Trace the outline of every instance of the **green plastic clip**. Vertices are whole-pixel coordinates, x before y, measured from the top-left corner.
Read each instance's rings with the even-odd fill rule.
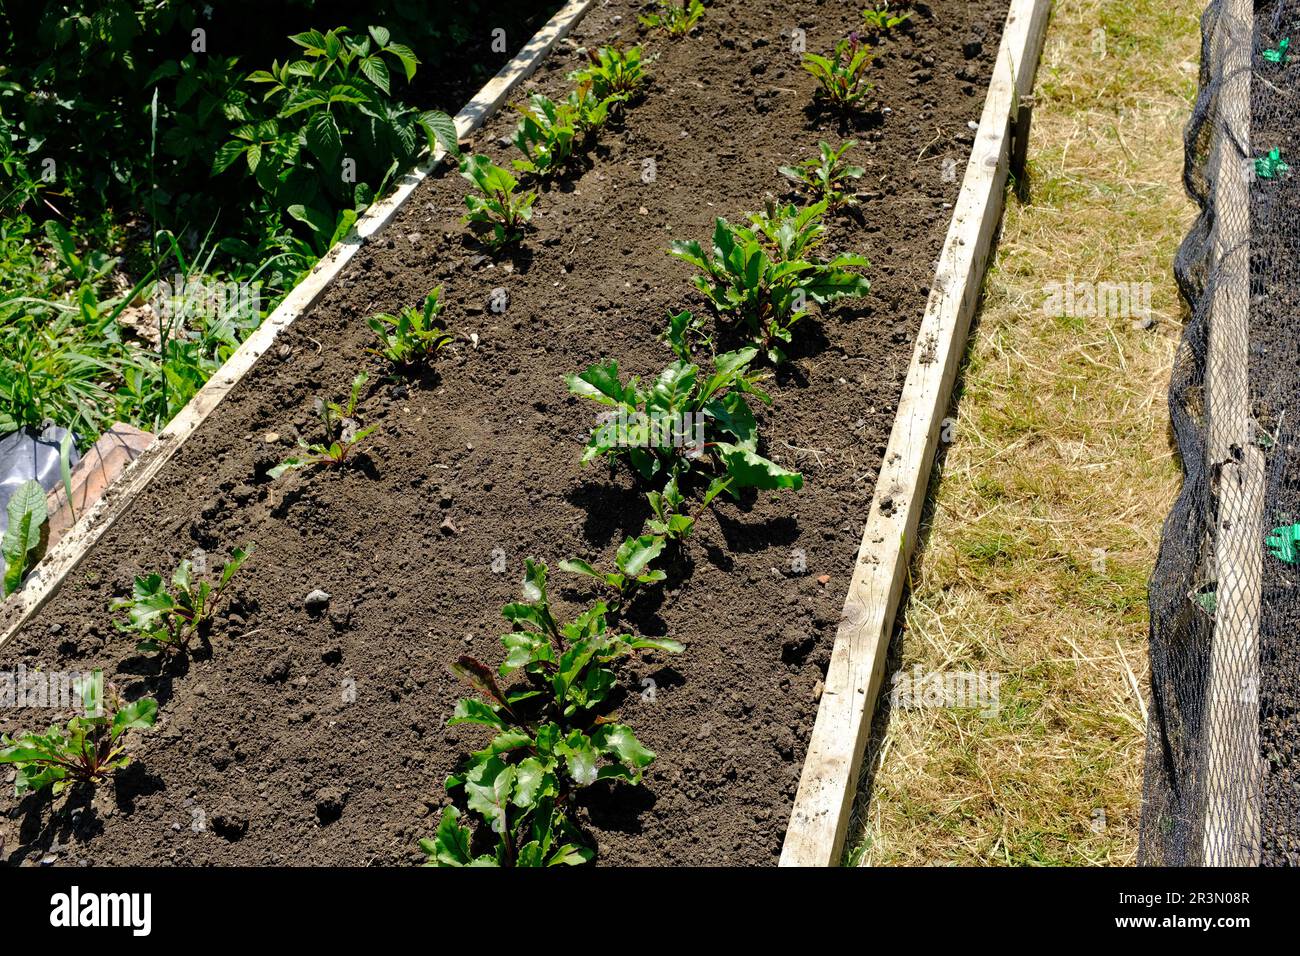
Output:
[[[1287,52],[1289,45],[1289,38],[1283,38],[1278,44],[1276,48],[1263,51],[1262,56],[1266,61],[1277,64],[1281,64],[1286,62]]]
[[[1265,543],[1270,554],[1279,560],[1291,564],[1300,564],[1300,524],[1274,528],[1265,538]]]
[[[1279,148],[1273,148],[1267,155],[1255,159],[1255,172],[1258,177],[1268,179],[1274,178],[1278,175],[1289,171],[1290,166],[1281,160]]]

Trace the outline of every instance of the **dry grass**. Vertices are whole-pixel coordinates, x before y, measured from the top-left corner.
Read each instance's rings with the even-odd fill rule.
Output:
[[[1009,202],[1002,239],[972,342],[941,476],[937,474],[894,663],[908,670],[983,670],[1001,675],[996,717],[950,708],[895,708],[878,720],[850,843],[863,864],[1131,864],[1135,858],[1144,742],[1147,619],[1146,582],[1179,474],[1167,432],[1166,388],[1181,318],[1171,261],[1194,213],[1181,188],[1182,132],[1196,90],[1200,0],[1058,0],[1038,77],[1030,161],[1033,204]],[[1136,329],[1130,316],[1051,317],[1043,309],[1049,283],[1074,281],[1150,282],[1154,329]]]

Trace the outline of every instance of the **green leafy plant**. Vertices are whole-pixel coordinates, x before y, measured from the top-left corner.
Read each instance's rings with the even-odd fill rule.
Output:
[[[0,435],[25,426],[37,429],[48,419],[88,436],[96,436],[109,424],[113,403],[110,384],[119,379],[134,357],[134,351],[123,344],[115,319],[127,302],[101,301],[94,286],[86,283],[65,299],[38,300],[22,297],[0,302]]]
[[[679,642],[611,633],[605,604],[597,602],[566,625],[557,624],[547,594],[547,565],[527,559],[522,602],[507,604],[501,611],[513,630],[501,638],[507,656],[496,672],[470,656],[463,656],[450,669],[480,695],[458,701],[448,725],[478,724],[493,732],[489,746],[472,754],[466,764],[446,781],[448,791],[463,791],[469,812],[482,820],[480,835],[492,844],[489,853],[474,854],[472,833],[455,807],[444,810],[435,837],[419,842],[432,866],[525,866],[576,865],[590,861],[595,855],[572,818],[572,801],[577,790],[606,779],[637,785],[655,755],[638,741],[631,728],[608,717],[605,712],[618,680],[610,665],[619,658],[645,651],[681,653]],[[497,678],[516,678],[503,688]]]
[[[849,37],[838,42],[832,55],[826,56],[810,53],[804,53],[802,65],[818,82],[817,97],[825,100],[838,109],[845,109],[858,105],[875,89],[866,77],[866,70],[873,58],[871,50],[860,42],[856,32]]]
[[[160,574],[154,573],[134,579],[132,597],[113,603],[112,611],[128,611],[126,619],[117,622],[118,630],[138,637],[137,649],[143,652],[168,656],[187,650],[193,639],[206,631],[231,580],[255,549],[253,544],[243,548],[235,548],[223,567],[215,587],[210,582],[196,577],[191,560],[182,560],[173,574],[169,588]]]
[[[443,290],[440,285],[426,296],[422,309],[411,307],[403,309],[397,316],[381,313],[369,318],[368,324],[379,340],[379,347],[368,350],[399,366],[410,366],[431,358],[455,338],[445,328],[439,326],[438,318],[443,309],[440,299]]]
[[[28,480],[14,490],[6,506],[8,523],[0,545],[0,596],[6,596],[18,590],[26,573],[42,557],[48,537],[48,517],[46,492],[38,481]]]
[[[671,36],[682,36],[689,32],[703,16],[705,9],[701,0],[684,0],[679,4],[666,0],[659,0],[659,10],[651,14],[638,16],[639,22],[648,27],[661,29]]]
[[[361,391],[369,377],[367,373],[361,372],[354,377],[348,400],[342,404],[332,399],[315,401],[315,410],[321,422],[324,440],[313,444],[300,437],[298,444],[307,454],[289,457],[267,473],[273,479],[280,478],[285,472],[321,465],[342,467],[350,461],[358,447],[378,426],[359,427],[354,417]]]
[[[518,182],[510,172],[491,163],[485,156],[464,157],[459,165],[461,174],[478,188],[480,194],[468,193],[464,201],[469,211],[463,220],[487,245],[499,247],[520,241],[532,217],[532,207],[537,197],[536,191],[516,193]]]
[[[610,607],[610,611],[617,611],[638,585],[662,582],[667,575],[661,569],[649,570],[648,565],[659,556],[665,547],[666,535],[648,534],[626,539],[615,554],[615,570],[611,572],[600,572],[587,561],[575,558],[562,561],[559,567],[567,572],[580,574],[594,579],[614,591],[614,600]]]
[[[232,138],[215,153],[213,173],[222,173],[243,158],[249,173],[277,207],[322,231],[318,220],[328,220],[334,232],[337,206],[367,205],[401,168],[412,163],[422,148],[441,143],[447,151],[457,154],[457,133],[450,117],[437,111],[421,112],[403,105],[390,95],[391,68],[399,69],[409,83],[419,62],[409,47],[393,41],[387,28],[371,25],[368,36],[355,37],[344,26],[326,31],[309,30],[288,38],[303,50],[300,58],[250,73],[247,81],[265,87],[263,99],[274,111],[234,128]],[[354,177],[341,177],[337,174],[345,157],[357,164]]]
[[[866,173],[863,167],[850,164],[844,160],[845,153],[856,145],[856,141],[848,140],[836,150],[824,141],[819,143],[819,156],[802,162],[795,166],[781,166],[777,170],[786,177],[806,188],[815,200],[825,203],[828,211],[833,211],[842,206],[856,205],[857,199],[845,190],[849,180],[858,180]]]
[[[155,721],[158,706],[155,700],[146,697],[126,704],[109,688],[110,699],[104,702],[102,671],[97,671],[77,683],[76,690],[82,704],[83,713],[70,719],[63,729],[52,725],[44,735],[32,732],[0,738],[0,763],[16,765],[16,796],[50,787],[56,796],[70,785],[78,783],[97,784],[114,772],[130,764],[131,758],[125,754],[124,734],[129,730],[151,728]]]
[[[865,28],[868,32],[878,36],[885,34],[908,23],[912,15],[912,11],[908,10],[901,13],[895,13],[889,9],[889,3],[883,0],[873,8],[869,7],[862,11]]]
[[[870,266],[866,257],[847,253],[828,260],[810,259],[811,250],[820,243],[825,228],[820,219],[827,209],[825,201],[805,207],[768,205],[763,213],[749,214],[750,227],[734,226],[721,217],[716,219],[711,252],[706,252],[697,241],[673,242],[670,254],[695,266],[702,273],[693,277],[696,285],[720,313],[734,313],[742,320],[773,363],[785,361],[784,347],[793,341],[793,326],[807,314],[806,303],[824,304],[840,298],[865,296],[871,287],[868,279],[851,269]]]
[[[613,96],[599,97],[586,86],[571,93],[567,99],[557,102],[540,93],[530,96],[527,106],[515,106],[522,115],[512,143],[527,157],[512,163],[516,170],[545,177],[555,175],[567,167],[589,133],[601,127],[607,121],[612,103],[623,98]]]
[[[646,76],[642,63],[642,47],[636,46],[624,50],[609,46],[596,49],[587,49],[590,65],[570,73],[568,79],[589,88],[598,101],[614,98],[625,100],[637,95],[645,85]]]
[[[673,331],[689,329],[689,318],[670,327],[670,341],[679,358],[646,387],[636,377],[622,383],[616,360],[591,365],[582,373],[565,377],[570,393],[612,408],[591,431],[582,459],[584,464],[601,457],[611,462],[624,458],[643,479],[662,483],[647,493],[653,516],[647,524],[649,534],[630,538],[619,548],[613,572],[599,572],[583,560],[566,561],[566,570],[589,575],[615,589],[621,599],[637,585],[662,580],[662,572],[644,570],[660,553],[665,541],[688,538],[698,517],[722,491],[735,498],[746,487],[768,490],[801,488],[802,476],[779,466],[759,454],[758,426],[747,398],[748,394],[770,405],[770,398],[758,385],[759,377],[748,370],[758,352],[753,346],[713,357],[714,372],[706,374],[691,359],[686,337]],[[703,474],[710,481],[696,512],[692,515],[682,488],[690,475]]]

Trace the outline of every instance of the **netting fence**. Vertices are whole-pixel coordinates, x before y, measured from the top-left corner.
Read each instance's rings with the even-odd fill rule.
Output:
[[[1190,313],[1175,361],[1169,401],[1173,431],[1184,469],[1184,486],[1166,523],[1150,590],[1152,695],[1141,828],[1141,863],[1171,865],[1283,865],[1300,863],[1300,390],[1300,178],[1288,166],[1300,160],[1300,60],[1290,52],[1292,29],[1300,55],[1300,0],[1215,0],[1203,15],[1200,90],[1186,137],[1185,184],[1202,211],[1176,257],[1175,272]]]

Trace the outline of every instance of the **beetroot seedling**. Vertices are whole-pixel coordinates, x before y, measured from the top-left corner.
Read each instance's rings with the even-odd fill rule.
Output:
[[[144,698],[128,703],[123,702],[110,686],[108,701],[103,700],[104,689],[102,671],[97,671],[77,683],[76,691],[82,705],[82,714],[71,718],[63,728],[52,726],[43,734],[31,732],[0,738],[0,764],[14,764],[17,770],[15,791],[18,796],[50,787],[55,796],[75,783],[98,784],[116,771],[130,764],[131,758],[125,754],[124,734],[131,729],[149,729],[155,722],[157,707],[156,700]]]
[[[859,180],[865,173],[865,168],[847,163],[843,158],[846,152],[857,144],[849,139],[836,150],[824,141],[819,143],[819,156],[802,162],[795,166],[782,166],[777,168],[781,174],[804,188],[814,200],[825,203],[828,211],[832,212],[843,206],[852,206],[858,204],[856,198],[845,190],[849,180]]]
[[[476,186],[480,193],[470,193],[465,196],[465,203],[469,211],[462,219],[486,245],[497,248],[521,241],[532,216],[532,207],[537,198],[536,191],[516,192],[518,182],[510,172],[491,163],[485,156],[476,155],[463,157],[459,166],[461,175]]]
[[[673,242],[670,254],[695,266],[700,272],[693,281],[720,313],[736,315],[773,364],[785,361],[785,347],[793,342],[793,326],[807,314],[806,303],[824,304],[840,298],[865,296],[871,287],[868,279],[851,269],[870,266],[865,256],[846,254],[826,260],[812,258],[811,251],[821,242],[825,226],[820,221],[826,210],[825,201],[806,207],[768,205],[763,213],[749,214],[750,227],[733,225],[723,218],[716,219],[711,251],[705,251],[699,242]]]
[[[624,98],[614,95],[599,97],[593,91],[590,84],[585,84],[561,101],[554,101],[542,94],[533,94],[526,106],[514,107],[522,114],[512,143],[527,157],[512,163],[516,170],[544,177],[553,176],[567,168],[589,135],[603,126],[608,119],[611,106]]]
[[[614,47],[602,47],[596,50],[588,49],[587,54],[590,65],[569,74],[568,79],[588,88],[600,100],[611,98],[625,101],[637,95],[645,85],[646,77],[642,62],[642,50],[637,46],[624,50]]]
[[[681,479],[687,472],[709,463],[729,481],[731,490],[747,487],[772,489],[801,487],[802,478],[757,455],[757,423],[746,398],[749,394],[767,404],[771,399],[759,386],[760,377],[749,370],[758,350],[751,347],[714,356],[714,370],[707,375],[694,363],[682,357],[664,369],[651,385],[643,386],[636,377],[622,383],[616,360],[590,365],[583,373],[565,376],[570,393],[612,408],[592,430],[582,459],[584,464],[603,457],[611,461],[624,457],[643,479],[652,480],[659,476]]]
[[[360,427],[354,416],[362,388],[368,379],[368,373],[359,372],[353,380],[349,397],[344,405],[334,400],[316,400],[315,410],[322,424],[324,438],[322,442],[310,443],[300,437],[298,443],[305,453],[287,458],[268,472],[271,479],[278,479],[286,472],[320,465],[343,467],[351,461],[358,446],[376,430],[377,426]]]
[[[426,295],[422,310],[411,307],[405,308],[396,316],[384,313],[377,314],[367,321],[379,341],[379,347],[368,350],[385,358],[396,365],[409,367],[430,359],[455,338],[439,323],[438,318],[443,309],[440,299],[443,287],[439,286]]]
[[[464,792],[468,811],[482,820],[481,835],[491,843],[491,852],[474,855],[471,830],[454,807],[444,810],[434,838],[419,841],[432,866],[514,866],[575,865],[590,861],[595,853],[573,819],[573,798],[578,790],[606,779],[637,785],[655,755],[638,741],[630,727],[612,720],[605,711],[618,680],[610,665],[619,658],[645,651],[680,653],[683,649],[679,642],[610,633],[605,604],[597,602],[569,623],[558,625],[548,601],[546,564],[528,559],[523,589],[524,601],[506,605],[501,612],[515,629],[501,638],[507,657],[495,672],[470,656],[463,656],[450,669],[480,695],[458,701],[448,725],[475,724],[491,729],[493,738],[485,749],[473,753],[462,769],[447,779],[447,788]],[[503,688],[497,679],[509,677],[513,683]]]
[[[866,78],[866,70],[874,56],[871,50],[860,42],[859,36],[855,33],[849,37],[838,42],[831,57],[805,52],[802,65],[818,82],[816,97],[825,100],[836,109],[843,110],[858,106],[875,88]]]
[[[661,29],[671,36],[678,37],[687,34],[702,17],[705,11],[702,0],[684,0],[680,4],[671,2],[671,0],[659,0],[659,11],[646,15],[641,15],[637,18],[644,26]]]
[[[648,565],[660,555],[665,546],[665,535],[649,534],[626,539],[616,552],[615,561],[616,570],[609,572],[598,571],[587,561],[575,558],[560,562],[560,569],[595,579],[613,591],[613,598],[609,605],[610,612],[617,613],[638,585],[662,582],[666,576],[662,570],[649,570]]]
[[[119,630],[138,637],[137,649],[143,652],[169,656],[187,650],[193,639],[208,628],[224,593],[232,578],[256,548],[253,544],[233,550],[215,585],[196,577],[192,561],[182,560],[173,574],[169,587],[158,573],[134,578],[132,598],[116,601],[111,607],[112,611],[128,610],[127,619],[116,624]]]
[[[864,19],[864,28],[868,33],[878,37],[883,36],[893,30],[908,25],[912,14],[910,10],[900,13],[892,11],[887,0],[882,0],[873,8],[866,8],[861,12]]]

